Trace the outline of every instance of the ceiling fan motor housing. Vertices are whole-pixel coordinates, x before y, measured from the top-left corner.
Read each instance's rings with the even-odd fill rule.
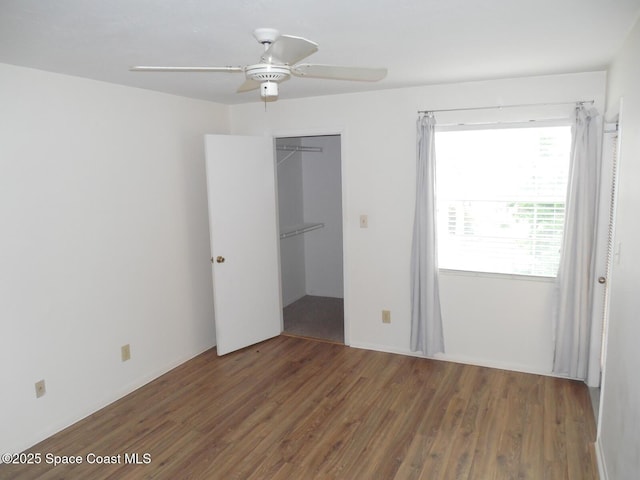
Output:
[[[275,65],[263,63],[249,66],[245,69],[246,77],[254,80],[258,82],[279,82],[290,77],[290,68],[285,65]]]
[[[278,82],[287,79],[290,75],[290,68],[286,65],[275,65],[262,63],[246,67],[245,73],[246,77],[261,83],[260,87],[261,97],[266,98],[278,97]]]

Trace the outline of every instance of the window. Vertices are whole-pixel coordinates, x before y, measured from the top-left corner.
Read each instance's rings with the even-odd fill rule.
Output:
[[[443,130],[436,131],[436,169],[438,220],[438,261],[441,269],[556,277],[563,234],[571,139],[571,129],[569,125],[541,126],[532,127],[528,125],[494,128],[490,127]]]

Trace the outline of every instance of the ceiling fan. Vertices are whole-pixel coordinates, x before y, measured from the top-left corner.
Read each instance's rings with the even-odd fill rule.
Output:
[[[237,89],[238,93],[254,90],[259,88],[261,96],[265,101],[278,99],[278,83],[287,80],[290,76],[326,79],[330,79],[374,82],[383,79],[387,73],[386,68],[374,68],[298,63],[318,50],[318,44],[301,37],[282,35],[277,30],[269,28],[259,28],[254,31],[254,36],[264,47],[264,51],[258,63],[245,66],[204,66],[200,67],[158,66],[133,66],[130,71],[156,72],[206,72],[245,73],[246,81]]]

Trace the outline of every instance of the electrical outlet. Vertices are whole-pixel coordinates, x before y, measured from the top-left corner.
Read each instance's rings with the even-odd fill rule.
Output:
[[[368,216],[364,214],[360,215],[360,228],[368,228]]]
[[[387,324],[391,323],[391,317],[390,310],[382,310],[382,322]]]
[[[46,394],[46,390],[45,381],[44,379],[35,383],[35,388],[36,398],[39,398]]]
[[[131,356],[130,346],[131,345],[127,344],[121,347],[121,360],[124,362],[130,360]]]

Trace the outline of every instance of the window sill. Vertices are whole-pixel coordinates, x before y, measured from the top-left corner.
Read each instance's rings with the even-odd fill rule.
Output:
[[[517,281],[535,282],[554,283],[556,278],[554,277],[536,276],[532,275],[512,274],[485,272],[467,271],[461,270],[439,269],[439,274],[446,276],[454,276],[475,277],[484,278],[505,279]]]

